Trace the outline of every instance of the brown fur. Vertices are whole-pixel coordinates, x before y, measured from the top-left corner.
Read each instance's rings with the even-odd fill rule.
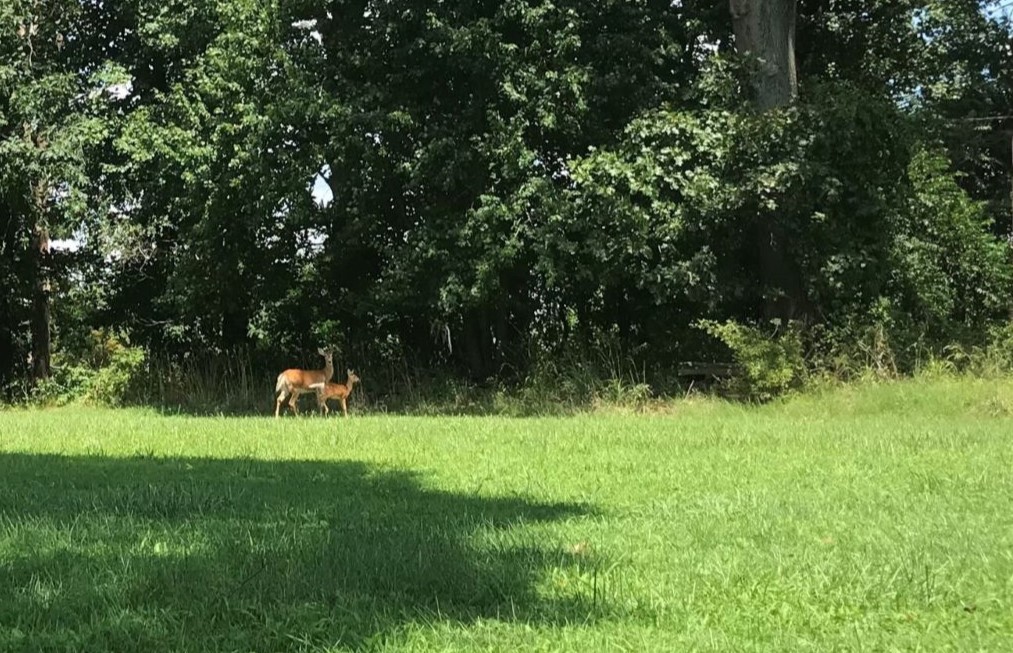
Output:
[[[275,391],[277,395],[275,417],[279,417],[281,407],[283,402],[288,398],[288,404],[294,414],[298,416],[297,403],[298,397],[302,394],[315,391],[317,387],[327,383],[333,376],[333,353],[329,350],[319,349],[318,353],[325,358],[325,367],[321,370],[288,369],[281,373],[277,378]]]
[[[318,405],[322,413],[326,416],[330,411],[327,405],[327,401],[331,399],[337,399],[340,401],[344,416],[348,417],[347,404],[347,400],[353,390],[355,383],[359,382],[360,378],[351,370],[346,370],[347,374],[347,380],[345,384],[331,383],[326,383],[321,386],[316,386]]]

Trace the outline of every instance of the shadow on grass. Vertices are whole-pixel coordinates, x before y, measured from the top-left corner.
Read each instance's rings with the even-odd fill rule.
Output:
[[[407,624],[487,618],[542,623],[586,621],[600,612],[589,592],[539,592],[550,569],[587,574],[594,562],[562,544],[538,542],[536,523],[578,517],[588,511],[580,505],[535,503],[519,498],[487,498],[428,489],[411,473],[378,469],[356,462],[322,462],[137,458],[123,459],[6,454],[0,456],[0,646],[5,651],[84,650],[303,650],[321,646],[368,649]]]

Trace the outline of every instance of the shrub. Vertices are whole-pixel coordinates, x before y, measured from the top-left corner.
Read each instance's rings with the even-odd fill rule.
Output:
[[[107,405],[121,405],[127,402],[131,394],[136,394],[136,386],[142,379],[146,361],[146,353],[142,348],[127,346],[113,336],[108,342],[110,346],[106,363],[93,371],[85,396],[86,401]]]
[[[801,385],[805,371],[802,342],[798,326],[793,323],[782,329],[777,322],[771,323],[775,328],[774,332],[768,334],[758,328],[731,321],[721,323],[706,320],[698,322],[698,326],[728,347],[739,371],[731,380],[731,390],[745,398],[766,401]]]
[[[112,406],[125,404],[132,395],[136,395],[145,367],[147,357],[144,348],[130,346],[123,337],[101,330],[92,330],[84,343],[80,345],[77,351],[55,352],[54,357],[53,373],[50,378],[39,382],[32,391],[30,399],[34,404],[62,405],[78,401]]]

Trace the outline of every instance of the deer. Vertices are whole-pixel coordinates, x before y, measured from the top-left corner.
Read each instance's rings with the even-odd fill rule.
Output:
[[[275,417],[278,418],[282,404],[288,398],[288,403],[294,414],[298,417],[297,403],[298,397],[303,394],[316,391],[317,387],[323,387],[333,376],[333,352],[329,349],[321,349],[317,351],[325,359],[325,367],[321,370],[287,369],[277,377],[275,392],[277,396],[276,403]]]
[[[332,383],[328,382],[321,385],[316,386],[318,405],[322,414],[325,416],[331,411],[327,405],[327,401],[331,399],[336,399],[340,400],[344,416],[348,418],[347,403],[347,399],[351,394],[355,384],[361,380],[351,369],[346,370],[347,376],[347,380],[345,384]]]

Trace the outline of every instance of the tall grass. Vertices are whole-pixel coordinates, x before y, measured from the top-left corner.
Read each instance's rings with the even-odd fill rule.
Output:
[[[533,349],[519,357],[519,365],[483,382],[470,381],[447,362],[439,366],[424,365],[403,351],[381,357],[369,352],[339,355],[335,363],[335,381],[344,381],[346,368],[355,368],[364,382],[357,385],[350,405],[358,412],[433,415],[499,414],[516,416],[572,414],[596,409],[653,410],[689,393],[701,391],[748,401],[766,400],[783,393],[851,382],[865,383],[926,375],[971,378],[1001,378],[1013,373],[1013,328],[996,328],[979,345],[933,348],[918,339],[903,344],[890,339],[882,328],[865,328],[846,338],[819,338],[816,330],[807,334],[804,347],[798,332],[787,332],[769,338],[759,329],[727,324],[721,328],[750,336],[732,339],[725,355],[735,362],[736,376],[719,382],[677,376],[674,366],[648,361],[616,339],[603,336],[584,347],[565,347],[552,351]],[[97,368],[93,362],[59,365],[53,379],[28,395],[37,403],[62,404],[74,402],[147,405],[172,412],[241,415],[267,414],[273,410],[275,378],[280,371],[289,367],[317,368],[322,363],[315,356],[291,357],[246,350],[231,353],[191,354],[180,357],[150,356],[140,349],[124,346],[111,337],[100,342],[118,353]],[[315,409],[312,395],[301,398],[304,411]]]
[[[601,405],[638,407],[646,403],[652,394],[644,368],[615,346],[579,354],[568,352],[554,358],[543,356],[533,364],[529,375],[513,383],[497,382],[479,384],[462,378],[452,370],[423,366],[405,357],[384,359],[364,366],[347,357],[336,359],[334,381],[343,382],[346,368],[354,368],[364,381],[356,386],[350,403],[358,412],[396,412],[412,414],[497,414],[512,415],[567,414]],[[162,357],[150,357],[144,380],[130,387],[130,402],[172,411],[205,414],[266,414],[274,410],[274,382],[280,370],[300,363],[261,359],[255,354],[243,350],[226,355],[194,355],[179,360]],[[309,394],[300,401],[303,410],[313,410],[314,404]],[[319,360],[302,364],[307,367],[320,367]]]
[[[144,381],[133,389],[135,402],[168,409],[192,412],[236,414],[266,412],[271,408],[275,376],[255,366],[253,356],[246,351],[224,355],[191,356],[178,360],[161,357],[152,358]]]

